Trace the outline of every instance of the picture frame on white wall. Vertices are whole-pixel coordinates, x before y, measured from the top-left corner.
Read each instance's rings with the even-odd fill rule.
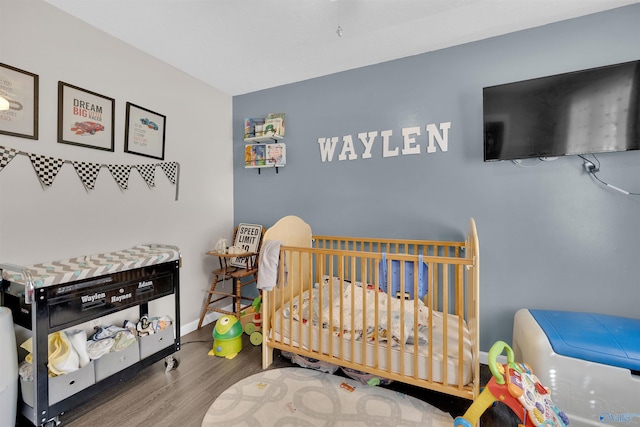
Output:
[[[0,134],[38,140],[39,91],[39,75],[5,64],[0,63]]]
[[[63,82],[59,81],[58,88],[58,142],[62,143],[109,151],[114,152],[114,119],[115,99]]]
[[[124,151],[128,153],[164,160],[165,142],[166,116],[152,111],[129,102],[127,102],[126,107],[125,136],[125,144]]]

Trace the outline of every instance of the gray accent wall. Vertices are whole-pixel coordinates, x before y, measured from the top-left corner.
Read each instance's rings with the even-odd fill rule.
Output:
[[[244,95],[233,97],[234,223],[258,223],[268,227],[284,215],[298,215],[311,225],[314,234],[456,240],[463,239],[471,216],[476,220],[480,242],[481,272],[481,350],[487,351],[496,340],[511,341],[514,314],[520,307],[594,312],[640,318],[640,196],[628,196],[595,183],[586,173],[578,156],[566,156],[553,161],[483,162],[482,87],[640,59],[640,4],[613,10],[454,47]],[[262,117],[271,112],[286,112],[287,166],[279,169],[244,169],[243,117]],[[597,176],[616,186],[640,194],[640,151],[599,155],[601,171]],[[435,153],[427,152],[429,141],[428,125],[450,123],[445,152],[434,138]],[[319,138],[339,138],[332,161],[322,161]],[[378,131],[368,158],[357,134]],[[352,136],[353,149],[344,152],[357,158],[338,160],[345,136]],[[385,157],[381,134],[391,130],[387,150],[399,149],[399,155]],[[415,142],[405,146],[402,129],[418,127],[421,134],[413,133]],[[417,154],[401,154],[406,147],[419,149]]]

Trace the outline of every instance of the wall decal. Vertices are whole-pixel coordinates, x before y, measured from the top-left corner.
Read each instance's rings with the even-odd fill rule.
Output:
[[[379,145],[377,141],[381,141],[381,153],[383,158],[410,155],[418,155],[424,153],[430,154],[436,152],[438,147],[442,152],[448,152],[448,137],[452,122],[444,122],[437,124],[427,124],[425,128],[427,140],[426,146],[423,150],[420,140],[425,140],[420,127],[408,127],[402,129],[402,139],[400,143],[394,143],[391,139],[393,135],[392,130],[362,132],[357,134],[357,139],[361,144],[354,143],[353,135],[344,135],[340,146],[340,137],[321,137],[316,140],[319,145],[321,162],[332,162],[336,153],[336,148],[340,147],[337,157],[337,161],[364,159],[371,158],[373,148]]]

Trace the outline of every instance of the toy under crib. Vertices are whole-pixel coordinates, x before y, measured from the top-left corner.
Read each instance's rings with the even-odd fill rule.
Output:
[[[568,417],[554,405],[549,390],[543,386],[527,365],[523,363],[515,363],[513,350],[503,341],[498,341],[491,347],[488,357],[488,364],[493,376],[480,395],[462,417],[457,417],[453,426],[470,427],[475,426],[483,413],[488,408],[495,402],[499,401],[507,405],[518,417],[522,422],[521,426],[532,427],[546,426],[553,427],[565,427],[569,425]],[[507,364],[497,364],[497,356],[506,350],[507,356]]]

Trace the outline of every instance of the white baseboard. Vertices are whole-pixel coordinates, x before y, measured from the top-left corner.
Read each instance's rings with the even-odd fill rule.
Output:
[[[193,321],[186,324],[182,324],[180,328],[180,335],[181,337],[187,334],[196,330],[199,322],[199,318]],[[203,321],[203,326],[211,323],[217,320],[222,314],[218,312],[208,312]],[[228,306],[221,309],[227,310],[231,310],[233,306],[230,305]]]
[[[480,351],[479,354],[479,360],[481,364],[489,365],[488,364],[488,352]],[[502,364],[506,364],[507,362],[507,357],[504,355],[499,355],[496,359],[498,363]]]

